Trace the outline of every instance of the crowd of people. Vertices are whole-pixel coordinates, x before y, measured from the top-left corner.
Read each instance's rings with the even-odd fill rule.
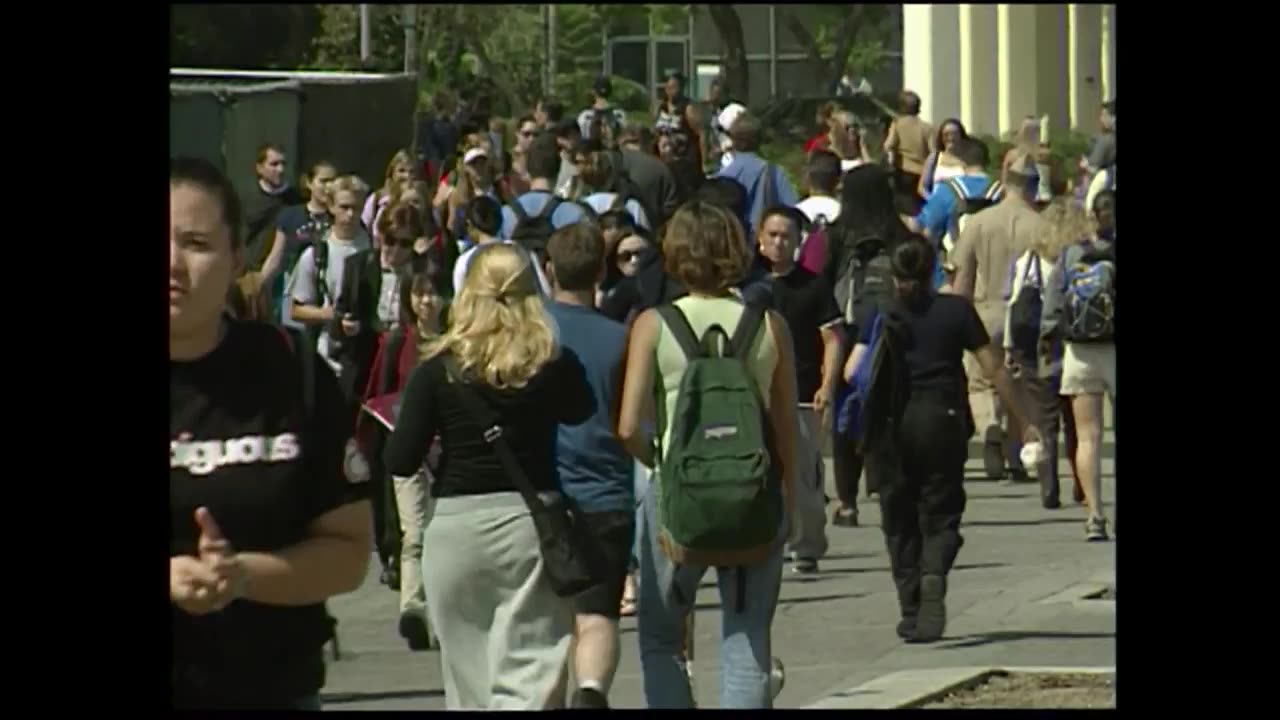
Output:
[[[771,639],[782,573],[819,574],[829,527],[858,527],[859,486],[878,501],[906,642],[934,642],[945,634],[948,577],[960,548],[968,440],[980,437],[988,477],[1039,478],[1044,508],[1059,509],[1058,432],[1063,429],[1088,541],[1110,537],[1101,494],[1102,395],[1115,402],[1115,105],[1103,108],[1102,136],[1069,183],[1029,126],[990,178],[988,150],[953,119],[934,128],[919,117],[920,98],[907,90],[877,160],[853,114],[825,106],[797,189],[779,166],[761,155],[760,119],[716,90],[711,104],[690,101],[675,74],[650,124],[628,123],[603,77],[576,117],[550,97],[512,123],[513,139],[473,101],[460,115],[442,92],[412,151],[396,152],[376,187],[324,161],[313,162],[294,189],[283,149],[267,143],[257,156],[255,192],[239,198],[225,175],[205,161],[180,158],[171,162],[171,599],[174,627],[174,702],[181,707],[318,709],[327,642],[338,652],[338,627],[323,603],[360,585],[372,550],[380,559],[380,581],[400,595],[399,634],[413,651],[439,649],[449,709],[604,708],[619,663],[619,617],[636,614],[646,702],[652,708],[692,708],[690,616],[702,576],[715,567],[722,608],[720,707],[770,708],[779,686]],[[827,444],[833,456],[834,502],[824,495]]]

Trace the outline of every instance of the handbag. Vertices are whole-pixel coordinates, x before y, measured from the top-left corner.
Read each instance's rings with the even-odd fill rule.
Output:
[[[443,360],[447,373],[453,382],[465,411],[484,427],[484,440],[496,453],[505,471],[516,486],[528,507],[537,532],[545,572],[554,593],[560,597],[572,597],[598,584],[603,575],[596,546],[582,520],[580,511],[559,491],[538,491],[534,489],[505,438],[500,422],[475,389],[462,380],[461,372],[452,356],[444,356]]]

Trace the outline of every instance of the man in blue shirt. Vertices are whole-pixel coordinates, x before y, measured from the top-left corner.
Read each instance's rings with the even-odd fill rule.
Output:
[[[553,184],[559,176],[562,159],[559,146],[553,134],[542,132],[535,137],[528,152],[527,169],[530,175],[530,190],[517,198],[514,202],[520,203],[528,216],[533,217],[542,212],[553,199]],[[586,216],[582,207],[572,202],[561,202],[551,215],[551,224],[556,230],[578,222]],[[501,237],[510,240],[518,221],[515,211],[510,207],[503,207]]]
[[[573,708],[607,708],[606,697],[620,659],[618,620],[635,530],[634,509],[633,461],[615,437],[613,416],[621,389],[621,373],[625,362],[626,328],[594,310],[595,291],[605,274],[605,247],[602,231],[593,223],[576,223],[556,231],[548,242],[546,271],[554,291],[547,309],[559,327],[559,342],[579,355],[595,398],[595,416],[578,426],[560,426],[557,445],[557,465],[560,488],[582,509],[583,522],[601,552],[608,573],[601,583],[575,597],[577,642],[573,667],[579,686],[573,697]]]
[[[908,219],[906,223],[911,230],[925,235],[932,241],[936,249],[947,232],[957,204],[958,198],[949,181],[937,184],[921,211],[915,218]],[[984,144],[971,138],[958,141],[952,152],[965,164],[964,174],[953,179],[964,189],[966,199],[982,198],[993,182],[985,172],[988,154]]]
[[[797,194],[788,179],[778,166],[769,164],[757,154],[760,143],[760,123],[753,115],[743,112],[733,123],[729,131],[734,153],[732,162],[719,172],[718,176],[735,180],[747,190],[747,213],[742,219],[746,238],[754,238],[763,212],[766,208],[775,206],[794,207],[798,201]],[[770,171],[771,177],[767,188],[764,182],[766,170]]]

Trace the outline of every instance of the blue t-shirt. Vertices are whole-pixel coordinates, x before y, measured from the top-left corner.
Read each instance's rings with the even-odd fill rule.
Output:
[[[583,209],[573,201],[562,201],[551,216],[551,224],[555,230],[581,221],[585,216]],[[518,197],[515,202],[519,202],[529,217],[534,217],[541,213],[553,196],[550,192],[538,190],[533,190]],[[503,219],[500,235],[503,239],[510,239],[518,222],[515,211],[508,206],[504,206],[502,210]]]
[[[951,216],[957,202],[957,198],[948,181],[937,183],[929,196],[916,220],[936,248],[947,231]],[[978,175],[965,175],[954,177],[966,191],[966,198],[980,198],[992,181],[984,174]]]
[[[546,308],[558,326],[561,344],[576,353],[585,369],[595,402],[594,416],[578,426],[559,426],[556,459],[560,488],[586,512],[633,512],[634,506],[633,461],[618,441],[613,429],[612,411],[621,392],[621,376],[625,350],[626,331],[623,325],[607,318],[590,308],[549,301]]]
[[[764,173],[769,165],[755,153],[745,152],[737,152],[730,164],[719,172],[718,176],[734,179],[747,189],[747,217],[742,218],[748,242],[754,243],[756,229],[755,225],[765,209],[770,205],[793,207],[797,204],[798,198],[793,187],[785,175],[777,165],[772,166],[773,176],[770,197],[765,198],[763,179]]]

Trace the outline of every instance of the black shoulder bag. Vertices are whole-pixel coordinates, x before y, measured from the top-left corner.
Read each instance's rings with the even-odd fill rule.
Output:
[[[532,486],[504,437],[501,423],[477,392],[462,379],[461,372],[452,357],[444,356],[442,360],[466,411],[485,428],[483,438],[495,451],[505,471],[517,487],[530,511],[539,539],[544,568],[553,592],[560,597],[572,597],[597,584],[602,575],[595,546],[575,507],[558,491],[538,492]]]

